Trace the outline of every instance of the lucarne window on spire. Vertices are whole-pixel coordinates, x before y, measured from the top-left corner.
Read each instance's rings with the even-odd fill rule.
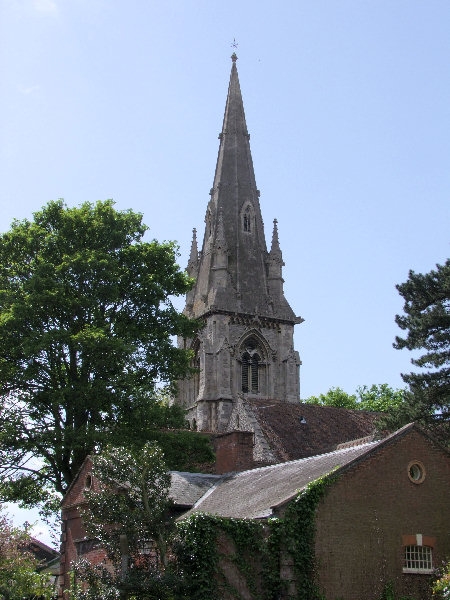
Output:
[[[243,217],[243,230],[246,232],[251,232],[252,228],[252,212],[250,206],[247,206],[244,212]]]

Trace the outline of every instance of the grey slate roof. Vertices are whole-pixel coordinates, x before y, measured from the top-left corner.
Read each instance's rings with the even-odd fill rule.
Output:
[[[199,473],[179,472],[171,472],[171,485],[169,493],[169,497],[174,501],[175,505],[186,507],[191,507],[216,483],[221,479],[220,475],[203,474]]]
[[[293,497],[309,483],[337,468],[342,467],[363,456],[385,441],[373,442],[328,453],[233,474],[226,475],[185,514],[184,518],[195,512],[204,512],[221,516],[235,518],[257,519],[270,517],[273,513],[273,508],[286,502]]]

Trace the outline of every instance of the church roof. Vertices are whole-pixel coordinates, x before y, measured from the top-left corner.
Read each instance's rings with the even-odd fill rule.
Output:
[[[176,506],[181,507],[191,507],[216,483],[221,479],[220,475],[172,471],[171,474],[171,484],[169,492],[169,496]]]
[[[288,461],[333,451],[342,443],[372,435],[375,430],[375,422],[379,415],[373,412],[314,405],[302,403],[288,403],[277,400],[261,400],[248,398],[247,402],[256,418],[259,426],[273,453],[279,461]]]
[[[34,537],[31,537],[27,542],[25,546],[26,550],[32,553],[34,557],[40,564],[40,566],[46,565],[51,562],[56,558],[59,558],[60,555],[58,551],[52,548],[46,544]]]
[[[268,264],[271,256],[267,249],[263,224],[250,147],[250,136],[248,132],[236,63],[237,58],[234,53],[227,97],[213,186],[205,217],[205,233],[198,262],[196,258],[196,239],[193,243],[188,268],[189,274],[197,279],[185,311],[191,316],[199,317],[211,311],[221,311],[270,317],[295,322],[295,315],[283,295],[276,299],[269,297],[268,280]],[[276,232],[276,259],[280,263],[278,280],[281,279],[281,253]]]
[[[346,465],[365,454],[380,442],[373,442],[316,456],[232,474],[225,476],[209,493],[199,500],[192,510],[187,512],[184,517],[188,516],[194,512],[203,512],[226,517],[256,519],[270,517],[273,513],[273,508],[286,502],[307,486],[311,482],[329,473],[335,469]]]
[[[328,453],[251,470],[226,475],[181,518],[185,518],[195,512],[200,512],[233,518],[259,519],[271,517],[278,507],[282,506],[292,499],[311,482],[334,471],[341,472],[395,441],[415,430],[425,437],[430,437],[413,423],[405,426],[384,439],[343,448]]]

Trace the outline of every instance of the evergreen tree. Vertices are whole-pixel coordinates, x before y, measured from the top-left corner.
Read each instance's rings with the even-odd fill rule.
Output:
[[[408,383],[417,403],[416,416],[431,423],[447,423],[450,419],[450,258],[442,265],[437,264],[436,269],[421,275],[410,270],[407,282],[397,285],[398,291],[405,301],[404,308],[404,315],[396,315],[396,324],[407,333],[405,337],[396,336],[394,347],[398,349],[406,348],[412,351],[425,351],[419,358],[412,358],[410,362],[426,371],[402,374],[404,381]]]

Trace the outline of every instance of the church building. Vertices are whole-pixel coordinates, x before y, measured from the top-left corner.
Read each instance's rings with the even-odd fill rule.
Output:
[[[193,366],[199,370],[194,377],[180,382],[177,402],[187,409],[191,426],[201,431],[224,432],[232,430],[253,430],[251,413],[248,409],[252,400],[274,400],[285,403],[300,402],[299,355],[294,348],[294,326],[304,320],[295,314],[284,295],[282,269],[284,265],[278,237],[277,220],[273,222],[271,246],[268,252],[252,160],[250,145],[236,63],[238,57],[233,53],[231,72],[213,186],[206,211],[203,241],[199,252],[194,228],[187,273],[197,281],[186,297],[185,315],[204,321],[204,327],[193,341],[181,339],[177,343],[194,351]]]
[[[216,452],[215,473],[171,472],[172,516],[184,521],[201,514],[216,531],[216,564],[203,562],[204,551],[191,556],[191,564],[203,568],[202,581],[209,578],[215,596],[228,600],[262,598],[269,568],[276,598],[311,597],[314,588],[326,599],[375,600],[395,593],[396,597],[427,598],[434,569],[450,554],[449,504],[450,500],[450,453],[413,423],[386,437],[376,439],[376,413],[300,403],[300,356],[294,348],[294,326],[304,320],[296,316],[283,294],[283,261],[275,219],[270,249],[267,249],[235,57],[234,53],[214,181],[207,208],[202,246],[198,251],[195,228],[187,270],[196,283],[187,295],[184,313],[205,323],[195,339],[178,339],[179,346],[192,349],[195,377],[180,381],[177,402],[186,409],[191,428],[210,433]],[[106,552],[85,530],[81,511],[88,501],[85,492],[99,487],[88,456],[62,501],[61,567],[58,598],[67,598],[73,562],[81,558],[93,564],[108,563]],[[236,542],[226,524],[239,522],[264,524],[259,544]],[[183,574],[187,583],[195,582],[195,576]],[[120,485],[120,494],[129,488]]]

